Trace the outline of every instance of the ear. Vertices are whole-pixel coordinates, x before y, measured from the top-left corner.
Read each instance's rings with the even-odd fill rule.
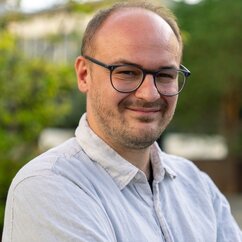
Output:
[[[88,82],[89,74],[88,70],[87,63],[86,59],[82,56],[78,56],[75,63],[75,69],[78,83],[78,87],[81,92],[86,93],[88,90]]]

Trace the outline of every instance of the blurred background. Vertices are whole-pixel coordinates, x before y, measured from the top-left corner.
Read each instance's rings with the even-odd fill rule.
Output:
[[[45,0],[40,1],[24,0],[0,0],[0,238],[3,224],[4,209],[8,188],[13,177],[22,166],[36,155],[72,136],[77,125],[80,117],[85,110],[85,96],[77,92],[74,64],[75,59],[80,53],[82,34],[88,21],[96,10],[117,1]],[[185,46],[184,49],[183,64],[191,70],[192,74],[179,98],[179,104],[173,121],[160,140],[161,147],[167,152],[184,156],[192,160],[202,170],[208,173],[220,189],[229,199],[234,214],[238,222],[242,224],[242,201],[241,197],[242,189],[242,97],[242,0],[190,0],[184,1],[172,0],[160,1],[152,1],[165,4],[172,9],[177,17],[181,28]]]

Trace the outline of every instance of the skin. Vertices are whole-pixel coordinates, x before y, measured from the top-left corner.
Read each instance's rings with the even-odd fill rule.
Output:
[[[108,70],[92,63],[81,56],[77,58],[75,67],[76,69],[79,90],[87,95],[87,118],[91,129],[101,138],[123,157],[145,173],[148,179],[150,175],[150,147],[161,134],[170,122],[173,116],[176,106],[178,96],[168,97],[161,96],[158,92],[151,75],[147,75],[143,83],[139,89],[134,92],[126,94],[120,93],[113,89],[111,85]],[[134,8],[130,9],[120,10],[112,14],[105,22],[96,34],[94,44],[95,53],[89,54],[93,57],[107,64],[122,64],[127,62],[135,63],[147,69],[156,70],[162,67],[169,66],[179,67],[181,56],[181,52],[178,41],[169,25],[160,17],[154,13],[143,9]]]

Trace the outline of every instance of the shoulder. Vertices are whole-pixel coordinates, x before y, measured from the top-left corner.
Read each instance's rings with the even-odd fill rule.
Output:
[[[164,166],[167,167],[173,171],[176,175],[176,179],[178,183],[183,185],[188,188],[189,187],[193,188],[197,193],[197,188],[199,185],[199,191],[202,191],[207,193],[211,198],[216,194],[220,193],[220,192],[210,177],[204,172],[199,169],[192,161],[182,157],[174,155],[163,153],[163,158]]]
[[[22,181],[31,177],[38,176],[49,176],[56,173],[56,168],[61,165],[63,165],[58,162],[61,160],[69,160],[73,158],[76,154],[81,152],[81,148],[76,142],[74,138],[68,140],[62,144],[43,153],[27,163],[20,169],[13,180],[12,185],[16,185]]]
[[[46,241],[63,241],[76,240],[77,236],[87,241],[91,240],[108,241],[107,233],[111,238],[114,234],[100,200],[95,192],[95,184],[100,184],[103,177],[98,178],[99,168],[95,163],[90,160],[75,139],[73,138],[59,146],[44,153],[26,164],[16,175],[9,189],[5,212],[4,238],[8,241],[8,238],[12,237],[14,241],[43,241],[41,236],[49,235],[43,239]],[[26,232],[26,225],[29,229]],[[64,232],[62,228],[66,228]]]
[[[186,159],[186,158],[162,152],[162,159],[164,163],[165,168],[166,166],[173,170],[178,176],[181,175],[196,175],[201,174],[201,172],[195,164],[190,160]]]
[[[100,167],[97,163],[91,160],[83,150],[75,138],[72,138],[60,145],[40,155],[29,162],[17,173],[12,182],[9,190],[8,197],[13,199],[17,196],[24,196],[24,193],[32,189],[33,194],[38,192],[49,193],[56,193],[60,190],[60,194],[69,194],[70,198],[74,196],[77,190],[81,193],[83,192],[90,197],[96,200],[96,187],[102,187],[106,185],[104,184],[109,177]]]
[[[5,241],[10,241],[10,237],[14,241],[80,241],[76,238],[81,238],[86,241],[98,239],[98,241],[109,241],[107,235],[111,237],[114,235],[108,219],[100,201],[84,180],[84,175],[79,172],[75,165],[76,160],[75,155],[54,154],[52,151],[38,157],[22,168],[15,178],[11,185],[8,195],[5,212],[4,233]],[[80,176],[79,180],[75,179],[76,176]]]

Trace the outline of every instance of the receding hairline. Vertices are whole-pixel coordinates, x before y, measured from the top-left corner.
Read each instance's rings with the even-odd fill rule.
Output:
[[[125,11],[133,9],[137,9],[146,10],[151,12],[155,14],[165,21],[170,27],[175,35],[178,41],[182,53],[183,45],[180,30],[178,26],[176,18],[169,8],[162,6],[156,6],[150,3],[144,2],[121,2],[115,4],[109,8],[98,11],[90,21],[84,33],[82,46],[81,51],[81,55],[91,54],[95,54],[95,37],[106,21],[108,21],[112,16],[118,12]]]

